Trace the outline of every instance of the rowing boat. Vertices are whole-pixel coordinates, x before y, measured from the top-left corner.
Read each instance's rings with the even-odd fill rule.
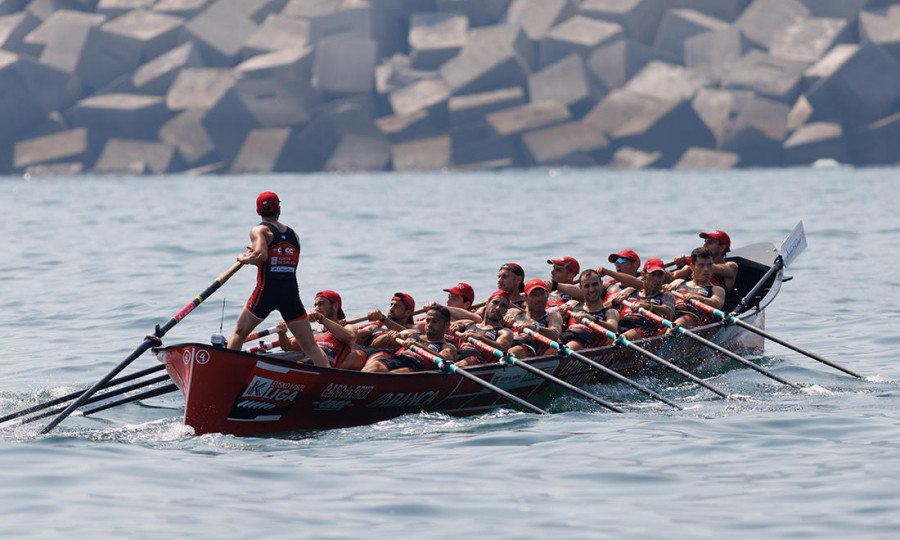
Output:
[[[184,422],[198,434],[221,433],[242,436],[346,427],[369,424],[411,413],[426,411],[458,416],[478,414],[509,405],[503,397],[469,380],[438,370],[407,374],[369,373],[318,367],[297,362],[296,352],[258,353],[230,350],[202,343],[183,343],[153,350],[185,398]],[[729,258],[739,265],[738,279],[726,309],[736,306],[742,292],[756,290],[737,318],[757,328],[764,329],[765,309],[776,298],[784,278],[782,268],[768,276],[762,287],[755,287],[776,261],[778,250],[771,244],[754,244],[734,251]],[[641,347],[687,370],[717,370],[729,362],[726,357],[677,333],[636,341]],[[551,383],[519,367],[496,363],[467,368],[467,372],[529,402],[542,400],[553,387]],[[570,356],[554,355],[525,360],[528,364],[571,384],[582,386],[615,383],[612,378]],[[694,329],[695,333],[737,354],[762,354],[765,340],[738,325],[719,322]],[[579,351],[589,358],[627,376],[650,375],[660,367],[633,350],[615,345]]]

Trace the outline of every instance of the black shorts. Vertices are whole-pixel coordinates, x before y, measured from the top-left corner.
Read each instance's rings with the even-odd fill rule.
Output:
[[[479,365],[485,364],[494,361],[496,357],[485,358],[485,354],[473,347],[463,347],[458,350],[457,357],[457,361],[464,360],[468,360],[470,364]]]
[[[270,280],[264,288],[257,285],[246,305],[247,309],[258,319],[263,320],[273,311],[278,310],[286,323],[307,318],[307,313],[300,299],[296,279],[292,278],[280,280]]]
[[[644,316],[630,314],[620,319],[618,329],[622,333],[632,329],[637,330],[641,338],[647,338],[661,333],[665,327]]]
[[[571,325],[568,330],[562,333],[560,341],[565,344],[574,341],[578,343],[585,349],[603,346],[609,340],[605,335],[601,335],[588,329],[588,328],[582,325]]]
[[[520,346],[526,350],[528,358],[554,354],[556,351],[552,347],[531,337],[526,335],[515,337],[513,341],[513,346]]]
[[[707,324],[711,321],[711,317],[702,313],[700,313],[698,309],[691,306],[676,306],[675,313],[675,319],[686,318],[690,320],[693,327],[695,327]]]
[[[426,361],[411,352],[406,354],[396,354],[389,356],[375,357],[374,359],[386,367],[390,371],[401,368],[408,368],[412,371],[424,371],[428,369],[425,364]],[[431,362],[427,361],[428,364],[435,365]]]

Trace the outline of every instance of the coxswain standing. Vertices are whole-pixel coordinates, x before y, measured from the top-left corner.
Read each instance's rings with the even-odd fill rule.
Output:
[[[629,287],[612,298],[612,304],[616,307],[622,306],[618,327],[626,339],[633,340],[651,337],[663,333],[666,327],[639,313],[640,307],[671,321],[674,316],[675,297],[672,293],[663,290],[666,274],[663,261],[657,258],[651,258],[646,261],[642,272],[643,289]],[[633,305],[629,308],[621,303],[626,300]]]
[[[328,358],[331,367],[342,369],[360,370],[363,362],[353,362],[348,359],[354,348],[358,331],[354,325],[346,323],[346,318],[342,308],[342,299],[336,291],[326,290],[317,293],[315,297],[315,310],[309,314],[310,323],[321,323],[323,331],[315,333],[315,338],[318,345]],[[300,348],[296,338],[287,336],[287,325],[281,321],[277,326],[279,330],[278,335],[280,347],[284,350],[299,350]]]
[[[237,256],[237,262],[258,266],[257,285],[238,318],[234,332],[227,345],[229,349],[240,350],[248,334],[274,310],[278,310],[287,326],[296,337],[302,350],[316,366],[328,367],[328,360],[316,344],[307,314],[299,295],[296,273],[299,261],[300,243],[296,233],[289,227],[279,222],[280,212],[280,200],[274,192],[264,192],[257,197],[257,212],[263,221],[250,230],[251,245],[246,252]]]

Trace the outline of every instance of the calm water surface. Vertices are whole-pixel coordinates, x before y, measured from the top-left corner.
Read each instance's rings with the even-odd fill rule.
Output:
[[[735,246],[758,242],[779,243],[802,218],[810,246],[789,270],[793,276],[768,312],[768,330],[870,377],[862,382],[772,343],[762,363],[807,390],[794,392],[749,370],[729,370],[710,381],[742,399],[726,402],[679,380],[644,381],[686,407],[677,413],[619,388],[595,388],[625,406],[627,413],[615,416],[580,398],[562,396],[550,405],[555,414],[543,418],[507,410],[462,420],[426,413],[369,426],[280,438],[195,437],[181,423],[183,400],[177,393],[65,421],[49,435],[38,435],[42,423],[0,427],[0,534],[10,537],[260,538],[553,537],[896,537],[900,528],[900,369],[897,365],[900,246],[897,169],[794,169],[711,173],[542,170],[506,172],[294,176],[1,179],[0,216],[7,255],[0,269],[0,415],[91,385],[124,359],[156,325],[162,324],[229,267],[246,244],[257,192],[274,189],[283,200],[283,220],[298,229],[303,242],[300,279],[304,299],[324,288],[338,289],[351,318],[387,304],[394,290],[408,291],[420,303],[446,297],[441,290],[461,280],[473,284],[480,299],[495,288],[496,267],[511,260],[523,264],[529,277],[550,275],[546,258],[570,255],[593,267],[624,246],[665,260],[699,245],[699,230],[728,230]],[[246,268],[166,335],[165,342],[206,340],[221,324],[228,333],[254,284],[254,273]],[[135,360],[132,370],[155,365],[150,354]]]

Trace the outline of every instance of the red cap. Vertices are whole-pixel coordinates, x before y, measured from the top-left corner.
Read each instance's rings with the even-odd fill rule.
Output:
[[[633,260],[640,266],[640,257],[633,250],[625,249],[617,253],[613,253],[609,255],[608,260],[610,263],[614,263],[618,258],[625,258]]]
[[[537,288],[541,288],[549,292],[549,290],[544,280],[535,278],[528,281],[524,286],[525,294],[530,294],[533,290]]]
[[[443,289],[444,291],[449,293],[458,295],[462,297],[470,302],[474,301],[474,291],[472,287],[468,284],[461,282],[448,289]]]
[[[501,289],[498,289],[489,296],[488,300],[496,296],[501,296],[507,299],[507,300],[511,299],[508,292]]]
[[[338,318],[341,319],[345,318],[342,308],[342,300],[340,296],[337,292],[330,290],[319,291],[314,298],[323,297],[330,301],[337,306],[338,310]]]
[[[413,310],[415,309],[415,302],[413,298],[409,295],[405,293],[400,292],[396,292],[391,299],[395,298],[399,299],[406,305],[408,309]]]
[[[658,258],[649,258],[646,262],[642,270],[649,273],[656,271],[661,271],[665,272],[665,266],[662,260]]]
[[[576,259],[569,257],[564,257],[557,259],[551,259],[547,260],[547,263],[564,267],[570,272],[574,274],[578,274],[580,270],[580,266]]]
[[[730,250],[730,245],[731,243],[729,235],[723,231],[719,230],[715,230],[711,232],[702,232],[698,235],[702,238],[713,238],[719,241],[723,245],[726,252]]]
[[[521,266],[515,263],[506,263],[500,267],[500,270],[506,269],[523,278],[525,274]]]
[[[275,193],[266,191],[260,194],[257,199],[256,205],[257,205],[257,214],[276,212],[280,209],[280,201],[278,197]]]

